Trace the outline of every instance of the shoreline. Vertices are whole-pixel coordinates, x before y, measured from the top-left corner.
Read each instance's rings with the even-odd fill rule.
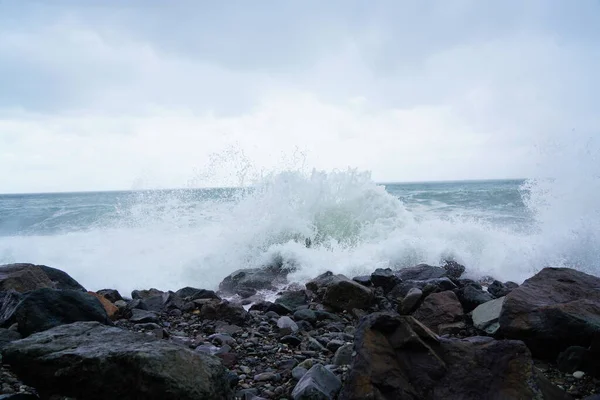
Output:
[[[0,395],[31,394],[32,398],[104,398],[117,395],[121,398],[146,398],[309,399],[349,399],[381,396],[401,399],[478,398],[505,393],[509,398],[582,399],[600,392],[600,346],[600,290],[600,278],[567,268],[544,268],[521,284],[486,278],[478,282],[462,277],[467,268],[453,261],[440,266],[420,265],[399,270],[377,269],[367,276],[349,277],[326,272],[303,285],[286,280],[291,271],[276,265],[236,271],[223,279],[217,291],[189,287],[165,292],[154,288],[135,290],[127,297],[111,289],[89,292],[62,270],[28,264],[0,265],[0,347],[3,365],[0,376],[9,383],[0,387]],[[204,392],[186,386],[187,365],[207,371],[196,384]],[[151,391],[143,385],[149,370],[165,374],[166,386],[153,386]],[[131,374],[142,374],[137,388],[124,384],[109,371],[118,371],[126,381]],[[45,375],[48,368],[85,384],[78,388],[68,385],[54,374]],[[94,373],[60,364],[63,356],[79,366],[90,365]],[[166,355],[174,352],[188,361],[171,366]],[[41,355],[30,350],[43,341],[48,353]],[[114,361],[116,356],[129,360],[127,369]],[[278,295],[269,302],[261,294],[266,290]],[[82,335],[82,329],[95,339],[91,342]],[[143,363],[155,356],[152,368]],[[490,382],[489,376],[503,377]],[[102,338],[114,336],[112,343]]]

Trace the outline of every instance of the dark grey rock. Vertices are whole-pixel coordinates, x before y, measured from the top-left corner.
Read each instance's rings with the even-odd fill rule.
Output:
[[[131,294],[131,296],[133,300],[138,299],[142,300],[151,297],[157,296],[161,296],[164,292],[160,290],[153,288],[145,290],[133,290]]]
[[[302,340],[296,336],[290,335],[285,335],[287,336],[283,336],[280,340],[281,343],[287,344],[293,347],[297,347],[298,346],[301,344]]]
[[[335,339],[333,339],[326,344],[326,348],[332,352],[334,353],[341,347],[345,344],[345,342],[341,340]]]
[[[563,372],[569,373],[573,373],[577,371],[582,371],[589,375],[600,379],[600,354],[597,353],[587,348],[579,346],[572,346],[560,353],[557,362],[558,369]]]
[[[398,284],[402,282],[394,273],[391,268],[382,269],[384,268],[377,268],[371,275],[370,280],[373,286],[377,287],[381,287],[385,293],[387,293]]]
[[[256,295],[257,291],[257,290],[253,288],[243,287],[237,287],[235,290],[235,294],[239,295],[242,299],[246,299],[255,295]]]
[[[496,334],[500,327],[499,323],[499,319],[504,301],[506,297],[502,297],[482,304],[475,308],[472,313],[472,318],[474,327],[492,335]]]
[[[205,289],[199,289],[191,287],[185,287],[175,292],[179,297],[188,301],[198,300],[203,299],[213,299],[220,300],[220,298],[214,291]]]
[[[340,366],[341,365],[350,365],[352,362],[353,344],[345,344],[337,349],[333,358],[333,364]]]
[[[57,327],[9,344],[3,349],[3,361],[9,365],[25,383],[34,387],[44,396],[58,395],[84,399],[97,400],[110,398],[162,400],[233,399],[225,369],[218,360],[145,334],[137,334],[114,327],[105,326],[95,322],[79,322]]]
[[[468,285],[457,290],[456,294],[463,307],[465,312],[469,312],[473,310],[478,306],[494,299],[494,298],[491,294],[480,289],[473,285]]]
[[[210,299],[202,307],[199,314],[202,319],[216,320],[223,321],[233,324],[241,325],[245,324],[248,319],[248,313],[241,305],[233,304],[226,300],[222,300]]]
[[[406,295],[402,300],[400,310],[402,314],[409,314],[415,310],[424,294],[421,289],[415,287],[410,289]]]
[[[400,269],[397,273],[397,276],[403,281],[412,280],[419,281],[438,278],[447,277],[447,271],[443,268],[429,265],[425,264],[419,264],[418,266]]]
[[[364,276],[357,276],[352,278],[352,280],[364,286],[369,287],[371,286],[371,277],[370,275],[366,275]]]
[[[20,295],[20,300],[15,303],[18,298],[11,294],[5,297],[0,313],[1,325],[5,327],[17,323],[19,333],[24,336],[37,332],[49,329],[59,325],[80,321],[96,321],[106,324],[112,324],[103,306],[95,296],[78,290],[58,290],[47,288],[42,288]]]
[[[285,283],[288,271],[283,269],[253,268],[251,269],[240,269],[227,276],[219,285],[220,290],[226,293],[235,293],[235,290],[239,287],[245,287],[259,290],[264,289],[273,289],[279,284]]]
[[[131,322],[136,324],[141,323],[159,323],[160,321],[158,316],[155,312],[144,310],[136,309],[132,309],[132,315],[129,320]]]
[[[308,371],[308,370],[302,367],[295,367],[292,371],[292,376],[295,380],[299,381]]]
[[[279,315],[287,315],[292,314],[293,310],[286,306],[282,304],[274,303],[267,301],[262,301],[254,304],[250,307],[250,311],[258,311],[267,312],[271,311],[276,313]]]
[[[459,279],[465,271],[466,270],[465,266],[462,265],[454,261],[446,261],[442,267],[446,272],[447,277],[451,278],[452,279]]]
[[[335,398],[342,385],[340,379],[333,373],[321,365],[320,364],[316,364],[305,373],[299,381],[292,392],[292,398],[295,400],[330,400]]]
[[[7,344],[14,341],[21,339],[22,337],[20,333],[16,331],[8,329],[0,328],[0,350]]]
[[[275,301],[276,304],[281,304],[290,309],[291,310],[295,310],[299,308],[308,304],[309,300],[308,296],[305,290],[296,290],[292,291],[286,291],[281,294]]]
[[[156,323],[152,322],[148,322],[144,323],[139,323],[135,324],[135,328],[143,330],[153,330],[162,329],[161,326]]]
[[[352,309],[366,309],[373,303],[374,297],[372,290],[349,279],[343,275],[334,275],[329,271],[306,283],[306,287],[314,293],[323,301],[323,304],[327,305],[338,311],[352,311]]]
[[[312,310],[308,309],[301,309],[303,310],[299,310],[294,313],[294,319],[297,321],[304,320],[313,323],[317,321],[317,317],[316,313]]]
[[[224,345],[234,346],[236,343],[235,339],[233,339],[230,335],[218,333],[209,336],[208,339],[209,340],[214,343],[221,346]]]

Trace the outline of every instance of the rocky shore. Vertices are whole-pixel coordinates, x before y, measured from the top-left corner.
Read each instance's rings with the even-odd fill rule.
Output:
[[[289,271],[277,265],[236,271],[224,279],[218,291],[188,287],[172,292],[151,288],[133,291],[128,297],[110,289],[90,292],[63,271],[41,265],[15,264],[0,266],[0,399],[245,399],[324,399],[546,399],[600,399],[600,278],[567,268],[544,268],[521,285],[487,278],[476,281],[464,278],[465,267],[453,261],[440,266],[420,265],[399,270],[378,269],[368,276],[348,277],[327,272],[302,285],[287,281]],[[264,300],[264,290],[277,291],[274,302]]]

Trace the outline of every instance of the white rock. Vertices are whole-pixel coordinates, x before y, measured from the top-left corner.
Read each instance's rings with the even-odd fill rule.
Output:
[[[584,377],[585,373],[582,371],[577,371],[573,373],[573,377],[577,379],[582,379]]]

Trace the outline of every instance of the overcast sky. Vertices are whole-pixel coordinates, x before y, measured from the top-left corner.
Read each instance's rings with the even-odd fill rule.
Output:
[[[536,151],[550,138],[581,138],[600,133],[600,2],[595,0],[561,1],[400,0],[380,1],[225,1],[85,0],[57,1],[0,0],[0,193],[94,190],[233,184],[229,177],[248,164],[252,170],[297,167],[300,152],[307,168],[329,169],[350,167],[371,171],[376,181],[401,181],[525,177],[536,168]]]

